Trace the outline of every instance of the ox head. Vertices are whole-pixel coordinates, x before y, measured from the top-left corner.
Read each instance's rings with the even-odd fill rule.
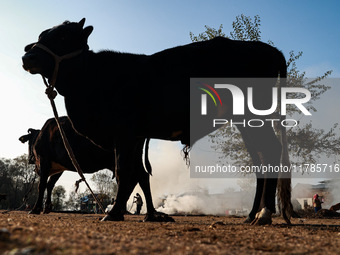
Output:
[[[51,28],[44,31],[40,34],[37,42],[27,45],[25,49],[26,54],[22,57],[24,69],[32,74],[40,74],[48,78],[50,78],[53,73],[55,65],[55,56],[59,57],[81,50],[88,50],[87,40],[93,29],[92,25],[84,28],[85,18],[84,18],[79,22],[70,22],[66,21],[60,25]],[[37,45],[47,48],[50,52],[46,51]]]

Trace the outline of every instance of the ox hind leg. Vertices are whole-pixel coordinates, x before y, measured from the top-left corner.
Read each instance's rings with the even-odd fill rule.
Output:
[[[146,162],[146,165],[150,165],[147,171],[144,167],[143,160],[142,161],[143,154],[143,150],[145,139],[141,138],[142,139],[137,139],[136,144],[136,149],[134,155],[134,165],[133,174],[131,178],[136,178],[144,194],[146,202],[147,208],[147,213],[145,217],[144,221],[163,222],[169,222],[169,221],[173,222],[174,220],[166,214],[162,213],[156,211],[153,204],[150,186],[150,180],[151,168],[150,164]],[[146,157],[146,161],[148,161],[147,155],[148,145],[148,141],[145,149]],[[135,183],[135,180],[132,180],[132,183]]]
[[[150,187],[149,174],[145,172],[144,167],[143,168],[139,168],[138,177],[138,181],[140,186],[143,191],[146,200],[147,208],[147,213],[144,219],[144,222],[174,222],[174,219],[166,214],[165,213],[157,212],[154,208],[152,200],[151,192]]]
[[[136,146],[137,146],[136,150],[135,159],[134,176],[137,176],[138,182],[144,194],[146,202],[147,208],[147,214],[151,214],[155,212],[152,199],[150,185],[149,177],[150,174],[145,170],[142,158],[143,156],[143,148],[145,139],[138,139]],[[150,171],[151,172],[151,168]]]
[[[116,163],[115,174],[118,187],[116,199],[113,207],[108,213],[101,221],[124,221],[124,214],[126,211],[126,203],[130,196],[138,181],[135,170],[135,164],[136,155],[139,155],[138,151],[139,143],[138,139],[129,139],[128,136],[121,136],[126,138],[126,141],[122,138],[116,142],[115,153],[115,161]]]
[[[150,177],[149,173],[146,172],[142,161],[142,154],[144,142],[144,138],[141,144],[141,147],[139,147],[140,155],[141,156],[137,156],[136,161],[136,166],[135,168],[137,173],[135,174],[137,175],[139,184],[144,194],[147,206],[147,213],[144,219],[144,222],[148,221],[155,222],[174,222],[173,218],[164,213],[158,212],[155,209],[153,204],[150,186]]]
[[[252,151],[256,151],[261,162],[262,170],[266,167],[269,170],[280,166],[281,145],[272,127],[267,122],[263,127],[259,128],[245,127],[242,132],[242,136],[245,137],[247,141],[246,145],[250,146]],[[257,174],[257,180],[260,185],[259,186],[263,185],[262,194],[261,193],[261,188],[257,187],[252,214],[256,211],[256,207],[262,209],[258,219],[256,220],[256,224],[262,225],[267,224],[271,224],[271,214],[275,212],[275,199],[278,175],[278,172],[274,171],[270,172],[262,171]],[[257,157],[255,157],[255,165],[259,163]]]
[[[51,167],[51,165],[49,161],[47,160],[41,160],[40,162],[40,166],[37,166],[36,164],[36,172],[40,174],[40,178],[38,186],[38,197],[34,206],[30,212],[28,213],[31,214],[40,214],[43,208],[42,207],[44,194],[46,187],[49,174]]]
[[[46,214],[50,213],[52,210],[52,200],[51,202],[52,192],[54,187],[56,183],[59,179],[61,176],[63,172],[61,172],[56,174],[55,174],[49,177],[47,184],[47,197],[46,199],[44,208],[43,213]]]

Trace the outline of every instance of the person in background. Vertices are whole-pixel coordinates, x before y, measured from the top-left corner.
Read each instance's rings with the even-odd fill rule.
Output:
[[[134,196],[135,200],[134,203],[136,203],[136,210],[135,214],[138,215],[139,215],[143,204],[143,201],[139,193],[136,193],[136,196]]]
[[[317,194],[316,193],[313,197],[313,205],[315,213],[319,212],[318,211],[322,209],[321,203],[324,203],[319,199],[319,195]]]

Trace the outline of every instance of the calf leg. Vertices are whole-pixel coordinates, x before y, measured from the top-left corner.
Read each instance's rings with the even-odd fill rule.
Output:
[[[43,213],[46,214],[50,213],[52,210],[52,203],[51,201],[52,191],[56,183],[59,179],[61,176],[63,172],[61,172],[56,174],[55,174],[49,177],[49,179],[47,183],[47,197],[46,199],[44,208]]]
[[[40,213],[42,210],[43,199],[45,190],[46,189],[47,181],[51,167],[50,163],[46,160],[41,160],[40,163],[40,169],[38,169],[37,173],[40,173],[40,178],[38,186],[38,192],[39,190],[38,197],[34,206],[30,212],[28,213],[31,214],[40,214]]]

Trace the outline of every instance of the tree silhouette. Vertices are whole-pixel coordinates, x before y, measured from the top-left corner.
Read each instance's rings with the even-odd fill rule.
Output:
[[[320,156],[340,155],[340,140],[337,131],[339,132],[338,123],[330,124],[331,128],[327,131],[323,129],[312,128],[312,122],[306,123],[299,122],[298,127],[290,128],[287,131],[287,135],[288,149],[291,156],[291,162],[296,164],[311,163],[316,163]],[[215,150],[221,151],[220,161],[228,159],[234,162],[235,165],[252,165],[252,162],[243,142],[240,134],[236,128],[228,126],[220,129],[209,135],[212,146]],[[261,19],[257,14],[253,19],[242,14],[236,17],[232,25],[233,28],[228,37],[223,31],[222,25],[217,29],[205,26],[205,31],[197,35],[197,36],[190,32],[190,37],[193,42],[208,40],[218,36],[226,37],[234,40],[251,41],[261,41]],[[322,81],[332,73],[332,70],[326,71],[323,75],[311,80],[307,79],[305,73],[298,70],[296,62],[303,54],[301,51],[297,53],[290,51],[287,60],[287,86],[292,87],[300,87],[308,89],[311,94],[311,99],[305,106],[311,112],[317,112],[314,103],[331,87],[322,84]],[[287,118],[293,116],[300,120],[304,118],[294,106],[288,104],[287,111]],[[280,119],[278,110],[273,115],[273,119]],[[275,126],[277,134],[279,136],[279,128]],[[267,43],[274,46],[274,42],[270,41]],[[300,95],[293,95],[297,98]]]

